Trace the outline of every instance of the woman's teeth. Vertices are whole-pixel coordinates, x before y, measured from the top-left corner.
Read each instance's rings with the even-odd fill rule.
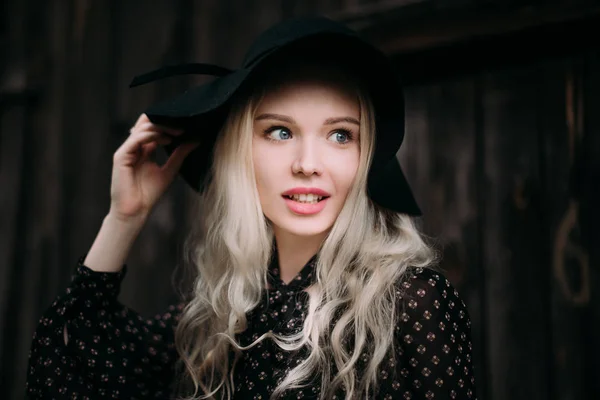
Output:
[[[295,201],[303,203],[307,203],[314,204],[318,202],[323,199],[323,196],[319,196],[312,194],[297,194],[293,195],[285,196]]]

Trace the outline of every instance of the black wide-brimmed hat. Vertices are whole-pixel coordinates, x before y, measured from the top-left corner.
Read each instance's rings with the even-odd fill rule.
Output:
[[[261,34],[247,52],[241,68],[234,70],[210,64],[186,64],[166,67],[135,77],[129,87],[133,87],[175,75],[192,74],[211,75],[217,77],[211,82],[191,88],[175,97],[152,105],[144,111],[153,123],[185,129],[178,142],[197,139],[200,134],[201,145],[187,157],[181,169],[181,174],[185,181],[199,192],[209,180],[214,145],[235,96],[246,92],[242,88],[252,86],[255,77],[278,65],[277,61],[292,55],[301,59],[304,55],[313,60],[323,59],[336,60],[353,71],[367,91],[375,110],[376,142],[372,163],[368,177],[368,195],[379,206],[393,211],[420,216],[420,211],[396,156],[404,137],[404,101],[402,88],[399,79],[386,55],[359,37],[356,32],[337,22],[321,17],[304,17],[281,22]],[[171,153],[177,144],[172,144],[165,149]]]

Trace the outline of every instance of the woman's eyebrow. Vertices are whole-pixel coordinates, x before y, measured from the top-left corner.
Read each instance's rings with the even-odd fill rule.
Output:
[[[269,113],[263,113],[255,118],[256,121],[268,119],[271,119],[278,120],[292,124],[295,124],[295,121],[290,117],[284,115]]]
[[[324,125],[330,125],[341,122],[345,122],[355,124],[359,126],[360,126],[360,124],[358,120],[354,118],[350,117],[334,117],[336,118],[331,118],[327,119],[324,123]]]

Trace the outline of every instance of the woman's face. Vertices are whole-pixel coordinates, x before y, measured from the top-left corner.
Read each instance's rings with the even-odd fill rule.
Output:
[[[360,108],[357,96],[342,86],[320,80],[302,79],[281,84],[269,91],[260,104],[255,115],[253,134],[253,160],[257,186],[263,213],[273,224],[275,232],[303,236],[322,235],[330,229],[341,211],[358,169],[360,156],[359,135]]]

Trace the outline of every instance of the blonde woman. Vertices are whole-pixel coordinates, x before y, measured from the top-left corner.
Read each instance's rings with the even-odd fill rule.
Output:
[[[131,130],[131,135],[115,153],[109,212],[88,254],[80,260],[68,292],[57,299],[41,320],[32,343],[27,391],[30,398],[54,398],[323,399],[475,399],[469,315],[456,291],[435,267],[435,253],[423,240],[411,218],[420,213],[396,158],[404,133],[402,92],[386,57],[343,26],[323,18],[306,18],[284,22],[263,33],[251,48],[241,68],[234,71],[204,63],[165,68],[136,78],[134,86],[175,74],[198,73],[217,75],[216,80],[149,108]],[[187,247],[196,277],[189,298],[166,314],[147,321],[117,301],[125,258],[153,207],[179,172],[199,193],[200,211]],[[150,160],[150,155],[163,144],[171,156],[163,167]]]

